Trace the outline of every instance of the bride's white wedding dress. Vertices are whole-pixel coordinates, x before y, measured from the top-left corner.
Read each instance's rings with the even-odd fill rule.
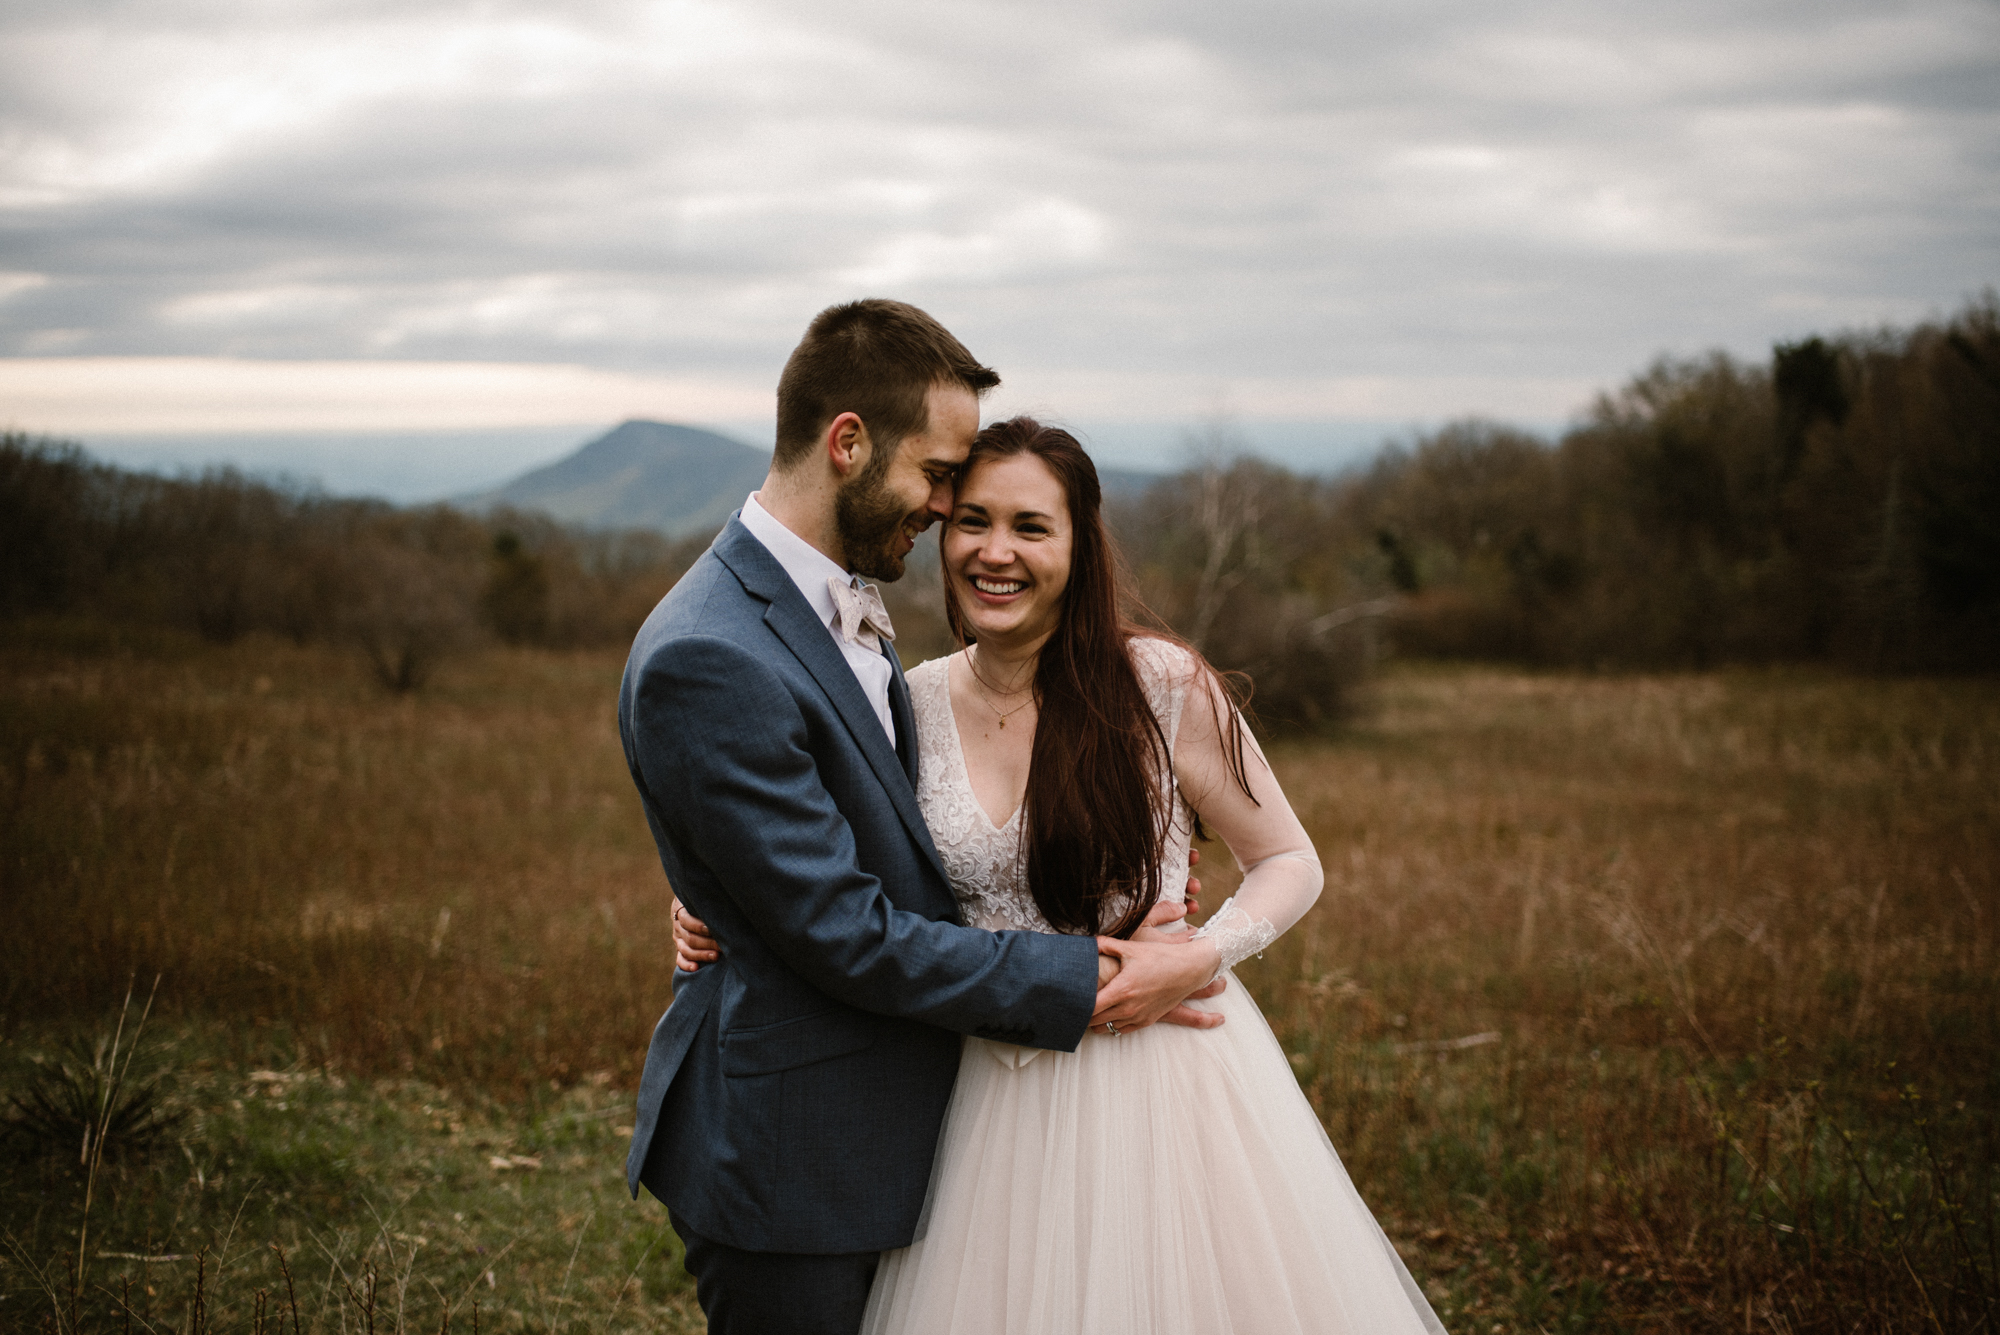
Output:
[[[1234,981],[1207,1006],[1228,1017],[1218,1029],[1200,1031],[1163,1024],[1121,1037],[1088,1034],[1076,1053],[1053,1053],[967,1037],[918,1242],[883,1255],[862,1329],[869,1335],[1285,1335],[1295,1331],[1390,1335],[1444,1330],[1353,1186],[1255,1001]],[[952,713],[948,659],[926,663],[909,675],[922,759],[918,798],[968,923],[986,928],[1050,931],[1027,888],[1018,810],[997,828],[975,799]],[[1263,808],[1238,803],[1229,827],[1202,808],[1249,872],[1241,891],[1204,926],[1227,966],[1266,945],[1308,908],[1319,887],[1319,867],[1290,807],[1262,792]],[[1226,780],[1214,720],[1203,702],[1185,711],[1193,665],[1186,652],[1155,639],[1134,642],[1134,660],[1174,753],[1175,791]],[[1181,801],[1162,862],[1176,901],[1192,832]]]

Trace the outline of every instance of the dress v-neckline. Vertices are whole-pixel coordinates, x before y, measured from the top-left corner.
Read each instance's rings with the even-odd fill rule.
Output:
[[[1025,803],[1025,790],[1021,794],[1006,821],[996,823],[981,802],[976,788],[971,781],[968,762],[951,695],[951,663],[963,657],[963,650],[946,663],[946,671],[941,674],[945,711],[950,721],[954,751],[956,758],[956,775],[980,816],[995,833],[1004,832],[1015,824]]]

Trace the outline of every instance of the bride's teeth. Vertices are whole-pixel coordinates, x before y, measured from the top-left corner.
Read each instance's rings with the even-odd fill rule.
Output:
[[[1018,581],[1004,581],[988,580],[975,577],[972,582],[977,589],[990,594],[1001,595],[1018,592],[1026,586]]]

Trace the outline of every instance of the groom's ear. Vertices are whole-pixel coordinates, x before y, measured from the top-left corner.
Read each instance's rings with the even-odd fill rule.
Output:
[[[867,464],[873,443],[860,416],[852,412],[844,412],[833,418],[823,433],[822,446],[828,460],[837,475],[844,481]]]

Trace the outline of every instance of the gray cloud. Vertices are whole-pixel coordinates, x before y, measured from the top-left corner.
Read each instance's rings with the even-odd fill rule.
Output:
[[[1582,4],[1075,3],[842,4],[733,0],[568,5],[134,2],[12,5],[0,22],[0,285],[0,353],[555,361],[767,380],[813,309],[846,296],[883,291],[931,306],[1002,370],[1197,381],[1253,416],[1264,409],[1231,386],[1346,376],[1618,379],[1660,350],[1757,352],[1777,336],[1928,315],[2000,278],[2000,11],[1987,2]]]

